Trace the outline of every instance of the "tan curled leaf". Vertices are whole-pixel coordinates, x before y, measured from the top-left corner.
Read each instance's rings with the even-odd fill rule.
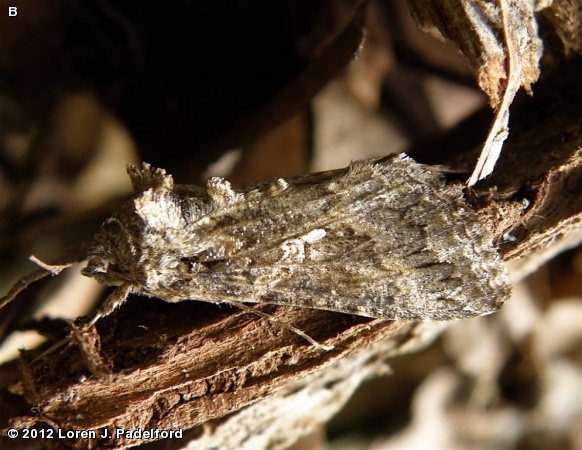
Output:
[[[509,107],[519,87],[523,86],[527,92],[531,93],[530,85],[537,80],[539,73],[538,63],[542,52],[542,44],[537,35],[537,24],[534,15],[534,2],[530,0],[497,0],[493,1],[479,0],[432,0],[428,1],[408,0],[413,16],[422,29],[440,38],[446,38],[456,43],[461,51],[468,59],[480,87],[488,96],[490,105],[496,109],[495,117],[475,169],[468,182],[471,186],[492,172],[508,133]]]

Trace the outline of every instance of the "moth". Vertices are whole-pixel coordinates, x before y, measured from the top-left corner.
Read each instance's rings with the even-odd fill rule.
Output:
[[[461,185],[447,185],[439,169],[419,164],[403,154],[354,162],[347,168],[233,187],[223,178],[211,178],[204,187],[175,184],[167,172],[144,163],[141,169],[127,166],[136,195],[103,224],[82,273],[106,284],[119,286],[93,319],[93,323],[119,306],[130,293],[157,297],[169,302],[193,300],[227,304],[262,303],[321,309],[376,318],[399,320],[452,320],[488,314],[500,308],[510,292],[505,271],[492,242],[492,237],[464,202]]]

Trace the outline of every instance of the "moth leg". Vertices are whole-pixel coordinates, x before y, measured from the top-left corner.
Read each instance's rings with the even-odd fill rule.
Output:
[[[335,346],[329,346],[323,345],[316,341],[308,335],[299,329],[288,323],[280,320],[277,318],[261,311],[245,305],[243,303],[235,302],[230,300],[226,303],[228,303],[239,308],[243,310],[257,315],[270,321],[271,322],[288,329],[306,340],[310,343],[315,347],[321,350],[328,351],[333,350]]]
[[[109,295],[92,320],[88,323],[87,327],[93,326],[99,319],[108,315],[120,306],[126,301],[128,295],[132,292],[132,286],[128,283],[125,284],[116,289]],[[46,350],[39,356],[32,361],[32,363],[44,357],[65,345],[70,345],[72,342],[71,338],[67,337],[59,341]]]
[[[108,315],[111,313],[125,302],[129,294],[132,293],[132,287],[130,283],[126,283],[114,290],[107,298],[88,325],[89,326],[95,325],[95,324],[99,319]]]

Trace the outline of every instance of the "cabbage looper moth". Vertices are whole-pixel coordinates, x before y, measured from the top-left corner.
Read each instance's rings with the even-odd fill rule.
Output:
[[[144,163],[142,170],[132,166],[128,168],[136,196],[104,223],[83,273],[107,284],[118,286],[92,321],[110,313],[131,293],[158,297],[171,303],[191,299],[217,303],[265,303],[322,309],[377,318],[400,320],[446,320],[472,317],[495,312],[509,296],[509,288],[504,269],[492,244],[492,237],[463,202],[461,186],[445,185],[443,177],[436,168],[419,164],[404,155],[354,162],[348,168],[235,187],[222,178],[210,178],[205,188],[187,185],[175,185],[171,176]]]

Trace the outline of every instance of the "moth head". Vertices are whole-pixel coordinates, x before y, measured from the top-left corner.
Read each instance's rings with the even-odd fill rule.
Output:
[[[81,272],[107,285],[134,284],[143,292],[155,292],[158,287],[168,286],[175,277],[176,269],[184,265],[182,257],[193,255],[200,251],[198,242],[192,238],[189,226],[203,217],[208,207],[205,202],[204,191],[191,187],[174,187],[171,177],[167,176],[163,170],[144,165],[142,170],[131,167],[130,172],[136,193],[115,215],[104,223],[100,234],[96,235],[97,245],[90,250],[87,267]],[[214,182],[212,194],[217,197],[229,199],[229,195],[234,194],[225,183]],[[212,205],[214,197],[208,192]]]
[[[117,266],[117,262],[115,258],[110,255],[100,247],[92,248],[93,255],[90,256],[88,260],[88,266],[81,270],[83,275],[97,279],[101,283],[112,286],[119,286],[124,284],[124,280],[117,275],[115,269]]]
[[[133,239],[127,229],[126,225],[115,216],[106,221],[102,227],[101,233],[96,236],[97,244],[88,250],[88,264],[82,271],[83,275],[94,278],[104,284],[114,286],[119,286],[128,282],[136,282],[136,273],[132,269],[135,265],[135,247],[133,243]]]

